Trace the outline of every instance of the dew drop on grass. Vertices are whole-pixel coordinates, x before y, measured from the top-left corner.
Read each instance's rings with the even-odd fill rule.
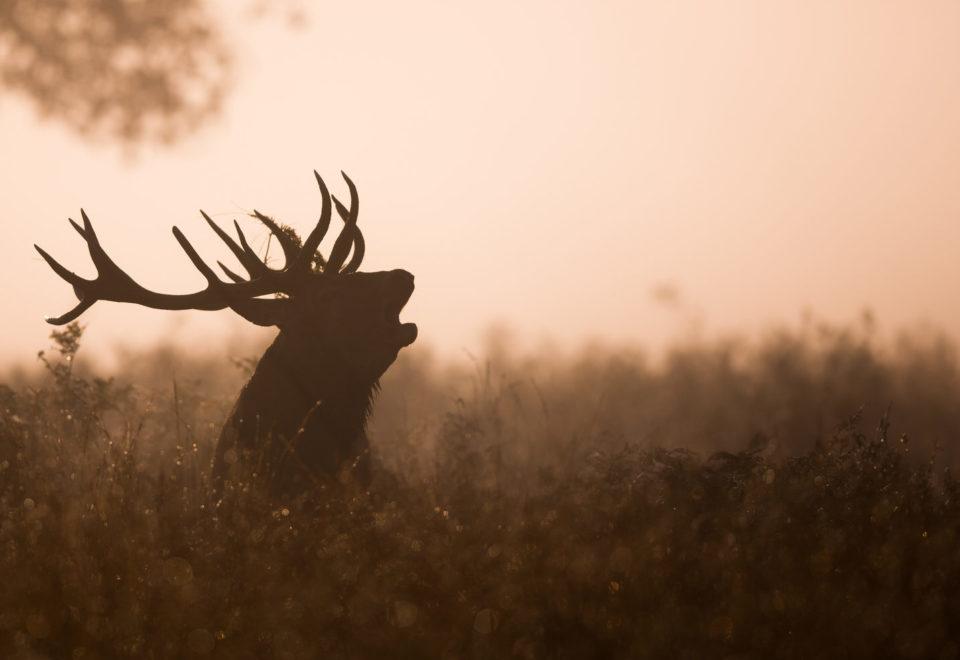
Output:
[[[488,608],[483,608],[476,614],[473,625],[475,632],[482,634],[490,634],[495,631],[498,626],[499,621],[499,617],[496,611]]]

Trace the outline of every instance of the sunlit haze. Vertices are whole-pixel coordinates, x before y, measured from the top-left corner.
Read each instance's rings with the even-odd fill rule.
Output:
[[[416,275],[416,291],[401,318],[419,324],[421,341],[447,353],[473,349],[491,324],[506,324],[524,341],[552,340],[569,347],[593,339],[658,347],[694,326],[709,334],[758,331],[774,323],[795,323],[805,309],[831,321],[848,322],[870,307],[884,329],[928,323],[960,335],[960,4],[953,0],[918,2],[703,2],[557,1],[459,3],[415,1],[311,3],[299,28],[275,18],[255,19],[233,2],[219,7],[237,62],[222,113],[197,133],[170,147],[124,148],[79,137],[10,93],[0,103],[0,214],[4,232],[2,361],[25,362],[48,343],[45,317],[73,307],[73,293],[33,251],[35,242],[82,275],[93,275],[83,242],[66,222],[84,207],[113,258],[147,287],[172,293],[196,290],[205,284],[170,234],[171,225],[180,226],[210,263],[230,256],[198,214],[201,208],[224,225],[239,217],[261,248],[267,233],[242,217],[256,207],[307,233],[321,206],[312,170],[317,169],[338,196],[346,196],[341,169],[357,183],[367,252],[364,271],[403,267]],[[103,302],[84,314],[86,350],[105,351],[117,344],[147,345],[162,339],[206,348],[236,332],[252,332],[229,312],[165,312]]]

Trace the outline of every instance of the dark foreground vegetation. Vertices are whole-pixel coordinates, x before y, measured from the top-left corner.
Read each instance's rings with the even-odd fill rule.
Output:
[[[774,335],[758,345],[721,344],[680,348],[656,366],[629,352],[597,349],[575,355],[516,357],[492,345],[488,358],[470,368],[446,367],[416,352],[389,372],[371,432],[380,467],[369,493],[336,483],[321,484],[316,501],[269,502],[246,482],[214,499],[207,478],[215,434],[243,377],[218,358],[190,358],[167,351],[153,356],[128,356],[115,380],[101,380],[77,363],[78,328],[54,336],[57,350],[43,357],[44,377],[12,377],[0,396],[0,658],[216,657],[221,658],[666,658],[959,657],[960,653],[960,487],[951,475],[960,433],[960,370],[952,345],[934,337],[903,339],[891,349],[877,349],[868,330],[811,329]]]

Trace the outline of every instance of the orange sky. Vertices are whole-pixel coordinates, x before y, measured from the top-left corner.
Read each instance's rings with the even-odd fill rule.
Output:
[[[83,275],[91,272],[86,250],[65,219],[87,208],[109,253],[144,285],[170,292],[187,292],[204,284],[169,233],[172,223],[181,227],[209,261],[228,256],[196,212],[200,207],[224,223],[255,207],[307,231],[320,206],[310,170],[317,168],[341,194],[340,168],[357,182],[368,249],[364,270],[404,267],[416,274],[418,289],[402,318],[419,323],[422,339],[446,351],[477,347],[479,332],[491,321],[507,322],[526,338],[549,336],[568,344],[592,337],[659,345],[683,324],[650,296],[657,283],[673,282],[709,332],[752,331],[776,321],[794,322],[805,307],[831,320],[848,321],[868,304],[886,328],[927,320],[960,335],[960,2],[940,1],[719,1],[537,0],[472,3],[413,0],[317,4],[302,31],[224,11],[238,59],[236,85],[221,119],[174,149],[148,148],[132,161],[111,145],[86,143],[55,124],[38,122],[28,105],[13,97],[0,98],[0,205],[6,249],[0,267],[4,337],[0,360],[30,360],[50,332],[42,316],[72,307],[72,294],[31,249],[35,241]],[[161,312],[102,302],[85,314],[90,347],[103,350],[119,341],[142,344],[164,337],[206,346],[240,323],[228,314]]]

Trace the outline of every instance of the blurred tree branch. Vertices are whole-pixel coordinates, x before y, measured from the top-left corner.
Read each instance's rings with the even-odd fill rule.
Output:
[[[61,121],[85,136],[111,138],[127,144],[147,142],[173,143],[219,112],[230,78],[231,58],[203,0],[41,0],[0,0],[0,86],[30,98],[40,115]]]

